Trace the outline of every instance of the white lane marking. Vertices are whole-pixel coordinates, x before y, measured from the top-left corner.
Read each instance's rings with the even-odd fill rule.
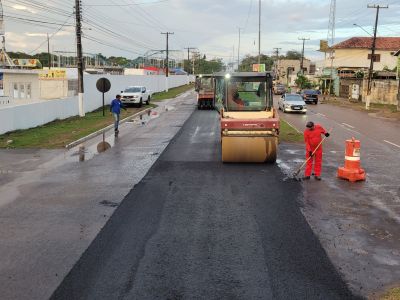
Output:
[[[346,123],[343,123],[341,124],[350,128],[354,129],[355,127]]]
[[[317,115],[319,115],[323,117],[325,117],[327,116],[321,113],[317,113]]]
[[[385,140],[383,141],[385,142],[396,147],[400,148],[400,145],[398,145],[389,141]]]
[[[301,133],[297,128],[290,123],[285,119],[285,122],[299,133]]]
[[[197,126],[194,133],[192,134],[194,135],[192,135],[190,140],[192,144],[196,142],[196,140],[199,130],[200,132],[200,128],[201,127]]]
[[[362,134],[359,132],[346,127],[342,127],[345,129],[349,131],[357,134]]]

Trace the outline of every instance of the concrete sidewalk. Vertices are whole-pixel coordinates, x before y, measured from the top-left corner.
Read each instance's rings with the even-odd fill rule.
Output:
[[[1,299],[46,299],[50,296],[111,216],[122,199],[144,176],[194,110],[196,100],[193,92],[188,92],[176,98],[157,103],[159,107],[154,109],[152,114],[142,120],[124,124],[121,128],[119,138],[115,139],[112,131],[103,138],[113,147],[103,154],[97,154],[97,144],[103,137],[89,141],[82,149],[76,148],[69,151],[61,150],[1,150],[0,173],[0,257],[0,291]]]

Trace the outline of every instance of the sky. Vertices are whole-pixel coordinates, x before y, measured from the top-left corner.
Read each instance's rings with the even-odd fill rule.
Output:
[[[188,56],[185,47],[193,47],[208,58],[221,57],[225,62],[236,61],[239,53],[241,59],[247,54],[254,55],[258,54],[258,10],[259,0],[135,0],[82,0],[83,28],[83,51],[89,53],[101,53],[107,56],[122,56],[131,58],[150,53],[154,50],[166,49],[166,36],[160,32],[172,32],[169,38],[169,45],[172,57],[180,58]],[[47,32],[50,37],[50,48],[52,52],[60,51],[75,52],[75,21],[73,13],[75,0],[2,0],[7,51],[22,51],[30,54],[47,50]],[[320,39],[327,39],[329,16],[330,0],[261,0],[261,53],[272,55],[275,48],[280,48],[281,53],[291,50],[301,51],[302,43],[299,38],[309,38],[305,45],[305,57],[315,61],[323,58],[323,54],[318,51]],[[337,0],[336,9],[336,18],[335,43],[354,36],[368,36],[366,31],[372,33],[376,10],[366,7],[374,2],[362,0]],[[389,9],[382,9],[379,16],[378,36],[400,36],[400,0],[389,0],[376,4],[389,5]],[[241,33],[241,42],[238,54],[239,28]],[[353,25],[355,23],[362,26],[365,31]]]

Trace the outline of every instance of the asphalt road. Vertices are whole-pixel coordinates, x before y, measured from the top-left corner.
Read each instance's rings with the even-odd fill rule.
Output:
[[[277,165],[253,164],[221,164],[220,159],[220,148],[218,132],[218,119],[215,111],[195,111],[142,181],[128,194],[105,226],[53,295],[51,299],[355,299],[331,263],[321,245],[301,213],[299,199],[302,195],[302,185],[294,181],[283,181],[284,175]]]
[[[303,183],[304,205],[302,211],[334,264],[340,271],[353,290],[359,291],[364,295],[373,295],[393,286],[398,286],[400,279],[400,231],[398,230],[400,222],[400,197],[399,180],[400,158],[400,123],[371,116],[364,112],[327,104],[309,105],[307,115],[279,113],[282,117],[302,132],[307,121],[311,120],[324,126],[327,130],[332,129],[332,134],[324,144],[322,182],[312,180]],[[336,175],[338,167],[344,165],[345,140],[353,138],[361,140],[361,165],[366,171],[366,181],[354,183],[338,179]],[[282,145],[278,163],[285,172],[290,172],[304,160],[304,145]]]

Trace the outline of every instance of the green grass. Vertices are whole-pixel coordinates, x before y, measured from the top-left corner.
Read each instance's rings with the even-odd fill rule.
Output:
[[[394,288],[383,295],[380,299],[381,300],[400,300],[400,288]]]
[[[106,113],[104,117],[102,116],[102,108],[87,114],[82,118],[78,116],[69,118],[62,120],[56,120],[41,126],[29,129],[15,131],[0,135],[0,148],[44,148],[48,149],[61,148],[70,143],[89,134],[101,129],[113,123],[113,118],[109,111],[109,107],[106,107]],[[141,110],[137,108],[128,108],[127,113],[123,110],[121,114],[121,119],[133,114]],[[7,141],[13,141],[10,143]],[[145,109],[146,107],[141,108]]]
[[[85,117],[81,118],[77,116],[62,120],[56,120],[41,126],[29,129],[15,131],[0,135],[0,148],[41,148],[50,149],[61,148],[70,143],[114,123],[113,117],[109,113],[108,107],[106,110],[106,116],[102,117],[102,108],[91,113],[87,113]],[[192,84],[170,89],[168,92],[155,93],[150,101],[158,101],[173,98],[182,93],[191,89],[195,86]],[[122,111],[121,119],[138,112],[140,109],[128,108],[128,112]],[[146,107],[154,107],[157,105],[151,104]]]
[[[285,121],[282,119],[280,119],[280,133],[279,138],[280,136],[280,141],[287,142],[302,142],[304,141],[303,134],[294,129],[294,128]]]
[[[164,92],[154,93],[151,99],[153,101],[160,101],[162,100],[174,98],[180,94],[181,94],[194,88],[194,84],[188,84],[190,85],[186,85],[174,88],[169,89],[169,91],[168,92]]]

